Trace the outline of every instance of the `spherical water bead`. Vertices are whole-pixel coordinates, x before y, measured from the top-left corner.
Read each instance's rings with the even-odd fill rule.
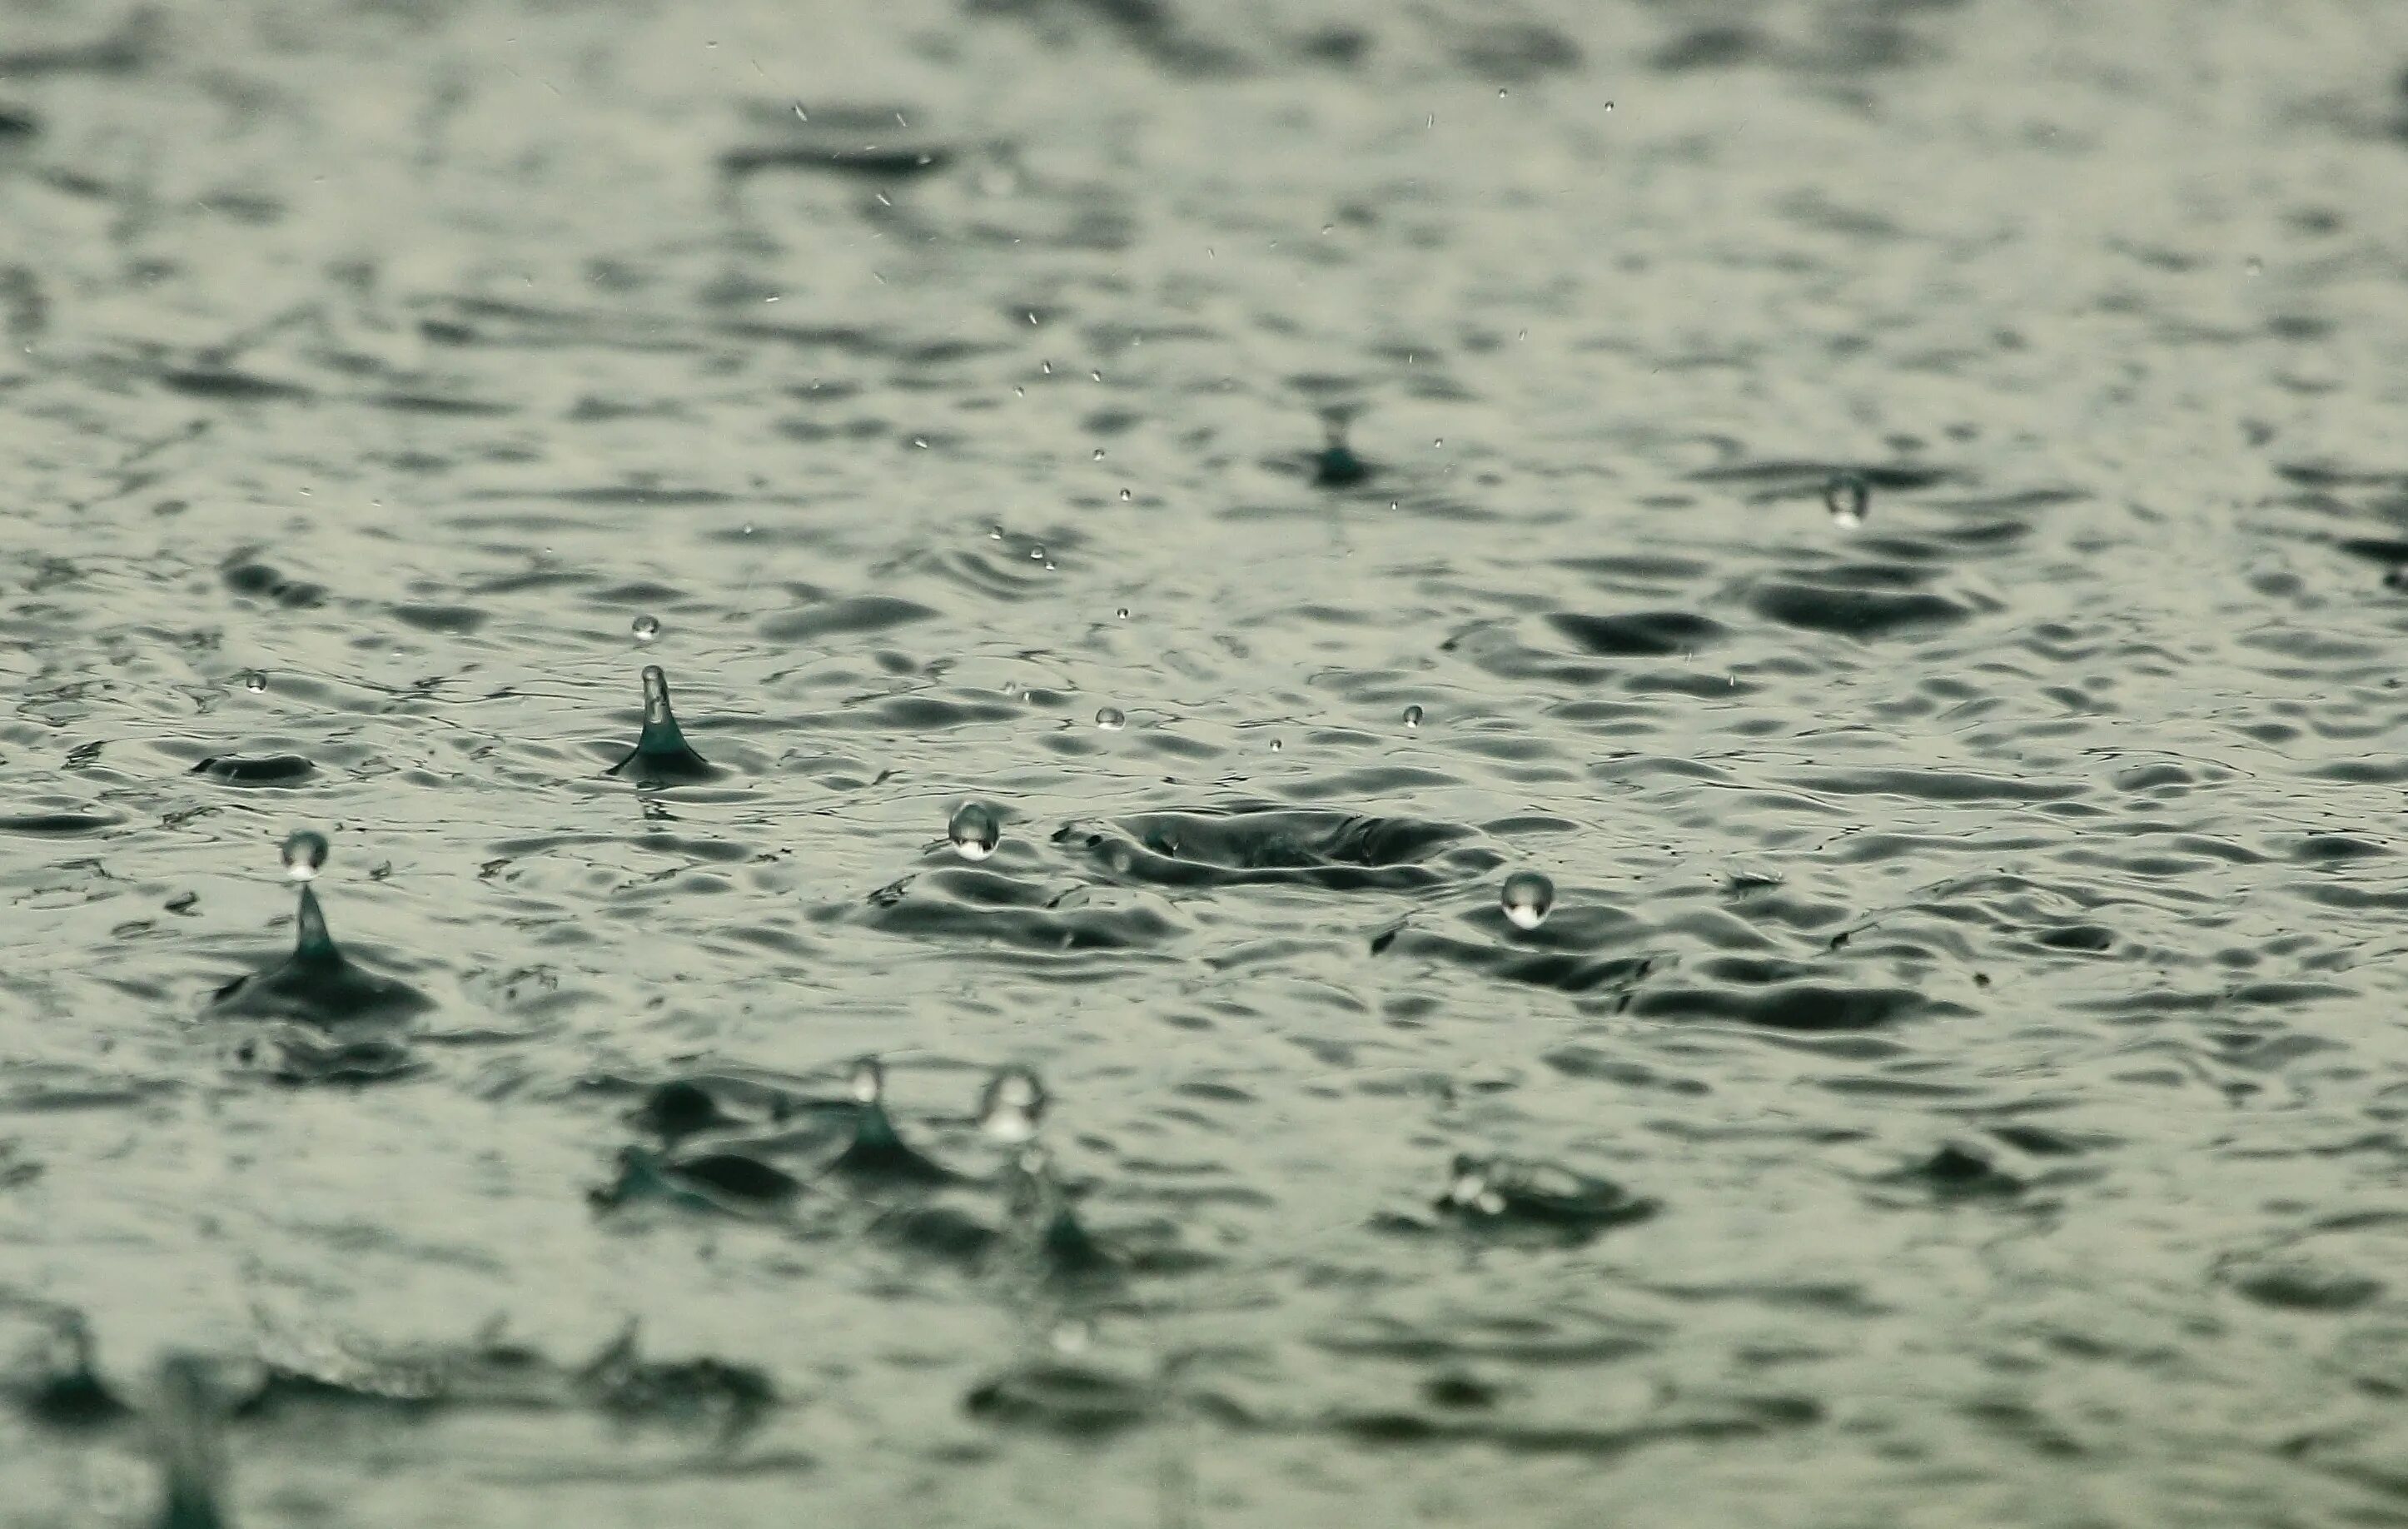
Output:
[[[1854,473],[1843,473],[1832,477],[1825,486],[1824,500],[1834,523],[1846,529],[1863,526],[1867,517],[1870,487],[1863,476]]]
[[[1535,930],[1549,916],[1555,891],[1547,876],[1534,872],[1521,872],[1508,877],[1501,889],[1500,907],[1508,920],[1523,930]]]
[[[1035,1139],[1047,1103],[1045,1089],[1035,1073],[1024,1067],[1012,1066],[1000,1069],[990,1080],[982,1092],[979,1114],[980,1127],[988,1136],[1006,1145],[1021,1145]]]
[[[1125,725],[1126,717],[1121,710],[1108,706],[1098,710],[1096,715],[1096,724],[1101,730],[1111,731],[1121,730]]]
[[[256,694],[265,691],[268,683],[266,675],[259,670],[246,670],[242,675],[242,682],[247,691]]]
[[[995,852],[1000,839],[1000,822],[995,811],[982,803],[970,802],[963,805],[953,814],[949,823],[948,837],[955,851],[964,858],[974,862],[985,859]]]
[[[650,644],[661,635],[662,626],[658,618],[645,613],[635,618],[631,626],[631,635],[638,644]]]
[[[296,830],[288,836],[281,847],[281,858],[287,876],[297,883],[313,880],[325,862],[329,853],[329,843],[323,835],[312,830]]]
[[[1119,497],[1122,502],[1130,502],[1132,498],[1132,490],[1127,487],[1122,487],[1119,492]]]
[[[865,1106],[879,1103],[882,1096],[883,1085],[882,1065],[876,1057],[863,1057],[853,1064],[848,1082],[848,1091],[856,1103]]]
[[[1410,729],[1419,728],[1426,714],[1420,705],[1408,705],[1403,714],[1402,718],[1403,725]]]
[[[1123,621],[1130,620],[1131,614],[1130,608],[1124,606],[1116,609],[1116,618]]]

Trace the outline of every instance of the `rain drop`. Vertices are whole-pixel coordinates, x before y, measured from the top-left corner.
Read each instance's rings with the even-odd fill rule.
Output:
[[[256,670],[248,670],[242,673],[242,682],[247,691],[256,694],[265,691],[268,683],[266,675],[263,671]]]
[[[1098,710],[1096,715],[1096,725],[1104,731],[1120,731],[1125,725],[1125,715],[1121,710],[1108,706]]]
[[[1424,720],[1425,711],[1419,704],[1407,706],[1402,716],[1403,725],[1408,728],[1418,728]]]
[[[639,644],[650,644],[660,636],[662,628],[660,621],[654,616],[644,614],[635,618],[630,628],[634,641]]]
[[[1860,474],[1842,473],[1832,477],[1824,487],[1824,500],[1834,523],[1844,528],[1855,528],[1866,523],[1870,486]]]
[[[1043,561],[1046,557],[1045,550],[1041,545],[1032,546],[1028,555],[1033,560]]]
[[[1122,502],[1130,502],[1132,498],[1132,489],[1124,486],[1119,492],[1119,497]]]
[[[989,1137],[1006,1145],[1016,1146],[1028,1143],[1036,1137],[1047,1102],[1044,1087],[1034,1073],[1024,1067],[1012,1066],[1000,1069],[990,1080],[982,1092],[979,1114],[980,1127]]]
[[[995,810],[978,801],[963,804],[953,815],[949,823],[948,837],[954,849],[964,859],[982,862],[995,852],[1000,839],[1000,823]]]
[[[1283,741],[1277,738],[1272,738],[1268,745],[1270,751],[1275,752],[1283,751]]]
[[[1534,872],[1520,872],[1507,878],[1501,889],[1500,907],[1508,920],[1520,930],[1534,930],[1549,916],[1555,891],[1547,876]]]
[[[1105,458],[1105,450],[1099,447],[1094,449],[1091,460],[1100,462]]]
[[[1124,606],[1116,610],[1116,618],[1123,621],[1130,620],[1131,614],[1130,608]]]
[[[295,882],[310,882],[324,865],[329,853],[329,843],[322,834],[307,829],[294,831],[286,838],[281,847],[281,859],[287,877]]]

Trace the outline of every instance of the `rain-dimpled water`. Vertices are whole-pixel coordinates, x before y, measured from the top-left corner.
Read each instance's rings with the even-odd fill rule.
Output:
[[[0,576],[7,579],[0,741],[0,1522],[11,1529],[656,1529],[660,1524],[1858,1526],[2408,1525],[2408,1054],[2401,655],[2408,623],[2408,25],[2380,0],[2035,6],[1999,1],[904,0],[893,5],[0,1]]]

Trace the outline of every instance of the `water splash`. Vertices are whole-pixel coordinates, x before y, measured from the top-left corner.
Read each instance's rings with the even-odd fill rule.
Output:
[[[884,1075],[882,1064],[873,1056],[856,1060],[849,1080],[849,1090],[857,1106],[854,1137],[827,1171],[858,1179],[929,1185],[952,1182],[956,1176],[902,1142],[883,1106]]]
[[[609,769],[609,774],[632,774],[638,784],[650,785],[708,781],[718,778],[723,772],[689,746],[674,715],[665,671],[655,664],[642,670],[644,721],[639,739],[632,750]]]
[[[1311,458],[1312,481],[1317,486],[1331,488],[1352,487],[1366,482],[1371,475],[1371,467],[1353,450],[1346,440],[1346,433],[1351,417],[1345,411],[1330,410],[1323,413],[1326,445]]]
[[[304,830],[288,838],[282,849],[287,874],[301,882],[295,914],[295,943],[290,957],[274,965],[232,980],[214,992],[208,1008],[220,1016],[297,1020],[323,1028],[366,1021],[398,1021],[431,1006],[425,996],[403,983],[376,974],[346,957],[332,938],[319,900],[308,878],[315,876],[327,859],[323,836]]]
[[[231,1522],[222,1508],[225,1471],[221,1433],[221,1405],[199,1361],[179,1354],[164,1360],[159,1370],[152,1432],[163,1480],[163,1501],[158,1529],[227,1529]]]

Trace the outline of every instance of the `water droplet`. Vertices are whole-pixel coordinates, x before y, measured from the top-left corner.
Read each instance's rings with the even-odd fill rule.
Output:
[[[264,692],[268,683],[266,675],[259,670],[246,670],[242,675],[242,682],[247,691],[254,694]]]
[[[1045,375],[1051,375],[1054,369],[1050,360],[1042,360],[1040,364],[1042,370]]]
[[[855,1102],[864,1105],[876,1104],[882,1100],[883,1086],[882,1065],[877,1058],[865,1056],[854,1062],[849,1077],[847,1089]]]
[[[1283,751],[1283,745],[1282,739],[1274,737],[1269,741],[1268,749],[1273,752]]]
[[[1499,904],[1507,919],[1523,930],[1535,930],[1548,916],[1555,896],[1553,884],[1545,875],[1533,872],[1521,872],[1509,876],[1503,884]]]
[[[654,616],[644,614],[635,618],[630,628],[634,641],[639,644],[649,644],[660,636],[662,628],[660,621]]]
[[[1046,551],[1041,545],[1032,546],[1028,555],[1033,560],[1043,561],[1046,557]]]
[[[1106,453],[1103,448],[1098,447],[1094,449],[1091,459],[1099,462],[1104,460]]]
[[[1425,711],[1419,704],[1410,705],[1405,709],[1402,718],[1404,726],[1409,728],[1418,728],[1424,720]]]
[[[1130,608],[1125,606],[1117,609],[1116,615],[1118,620],[1125,621],[1131,618],[1131,613]]]
[[[1504,87],[1500,87],[1498,91],[1498,95],[1499,99],[1503,99],[1507,97],[1508,94],[1508,88]]]
[[[1834,523],[1846,529],[1863,526],[1867,517],[1870,486],[1860,474],[1842,473],[1832,477],[1824,487],[1824,500]]]
[[[948,837],[956,852],[964,858],[974,862],[985,859],[995,852],[1000,838],[1000,820],[994,809],[981,802],[968,802],[961,806],[953,815],[949,823]]]
[[[1124,487],[1119,492],[1119,498],[1124,502],[1130,502],[1133,497],[1131,488]]]
[[[1045,1089],[1034,1072],[1021,1066],[1009,1066],[995,1073],[982,1092],[979,1114],[980,1128],[990,1137],[1006,1145],[1017,1146],[1032,1141],[1037,1135],[1047,1103]]]
[[[999,541],[1004,540],[1005,533],[1003,528],[998,525],[991,527],[989,534],[990,540]]]
[[[1434,438],[1433,444],[1433,449],[1442,449],[1443,445],[1443,438]]]
[[[2245,274],[2251,277],[2256,277],[2262,274],[2263,267],[2262,261],[2256,257],[2250,257],[2246,262],[2244,267]]]
[[[281,847],[281,858],[287,877],[296,882],[308,882],[313,879],[323,866],[329,854],[328,841],[322,834],[307,829],[294,831],[286,838]]]
[[[1096,715],[1096,724],[1099,728],[1109,731],[1121,730],[1125,725],[1125,714],[1118,709],[1110,706],[1099,709]]]
[[[1091,370],[1091,379],[1095,382],[1100,383],[1103,380],[1100,370]]]

